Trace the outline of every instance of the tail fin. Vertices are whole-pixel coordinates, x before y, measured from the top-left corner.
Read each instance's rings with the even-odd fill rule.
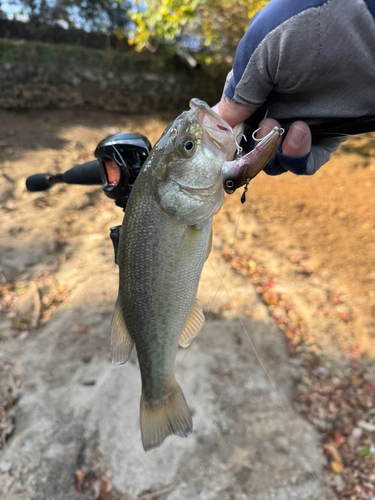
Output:
[[[193,426],[191,413],[181,388],[173,376],[169,389],[169,393],[164,401],[160,405],[156,406],[146,400],[142,392],[140,412],[140,418],[142,441],[145,451],[149,451],[160,446],[169,435],[175,434],[181,437],[186,437],[191,434]]]

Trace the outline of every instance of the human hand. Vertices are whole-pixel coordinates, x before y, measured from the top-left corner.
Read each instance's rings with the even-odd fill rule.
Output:
[[[375,101],[372,96],[375,83],[374,68],[375,20],[373,10],[369,9],[367,1],[336,0],[311,2],[307,0],[272,0],[254,16],[246,33],[239,42],[231,71],[227,77],[224,89],[224,97],[216,107],[219,115],[233,125],[250,117],[255,110],[263,106],[268,110],[268,116],[277,120],[289,122],[300,119],[291,126],[273,162],[264,169],[269,175],[278,175],[288,170],[299,175],[312,175],[329,160],[330,156],[347,137],[313,138],[307,126],[322,124],[334,120],[360,117],[375,114]],[[274,123],[267,118],[257,136],[261,138]]]
[[[296,164],[296,159],[300,158],[302,163],[304,163],[303,158],[307,159],[306,155],[309,155],[311,147],[311,132],[309,126],[305,123],[301,121],[297,121],[292,124],[287,133],[278,154],[283,160],[283,168],[281,172],[279,167],[275,172],[275,165],[271,164],[275,162],[277,152],[271,163],[265,168],[266,173],[276,175],[287,170],[290,163],[292,173]],[[257,108],[236,102],[228,98],[224,98],[212,109],[232,127],[246,120],[255,112]],[[271,118],[266,118],[260,122],[256,138],[260,139],[266,136],[276,126],[281,128],[280,122]],[[292,158],[295,160],[288,160]]]
[[[311,134],[309,126],[305,123],[301,121],[296,121],[291,126],[282,144],[282,152],[285,156],[296,157],[302,157],[309,153],[311,148]],[[224,98],[212,109],[232,127],[246,120],[255,112],[257,108],[238,103],[228,98]],[[257,139],[263,138],[276,126],[281,127],[278,121],[270,118],[265,118],[259,125],[260,130],[257,133]]]

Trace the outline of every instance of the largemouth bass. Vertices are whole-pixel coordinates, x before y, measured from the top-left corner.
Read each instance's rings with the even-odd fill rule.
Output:
[[[137,352],[142,380],[140,415],[142,442],[146,451],[160,446],[167,436],[175,434],[186,438],[192,431],[192,417],[183,393],[174,376],[175,358],[179,344],[186,348],[202,327],[205,317],[196,296],[203,265],[211,249],[212,219],[221,207],[224,193],[221,172],[224,162],[233,159],[236,149],[236,136],[240,130],[234,130],[202,101],[194,98],[190,103],[191,109],[181,114],[165,131],[152,150],[137,179],[128,202],[122,226],[118,252],[119,276],[119,292],[111,327],[111,358],[114,363],[121,364],[127,361],[135,344]]]

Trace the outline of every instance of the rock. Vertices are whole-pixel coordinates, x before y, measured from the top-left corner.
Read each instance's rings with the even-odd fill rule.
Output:
[[[0,338],[4,340],[4,339],[8,339],[12,337],[13,333],[13,324],[11,320],[12,319],[3,319],[1,316],[0,323]]]
[[[1,461],[0,462],[0,472],[3,473],[9,472],[12,468],[13,467],[13,463],[11,461],[3,460]]]
[[[56,279],[51,276],[45,276],[38,284],[38,289],[40,297],[44,307],[49,307],[55,298],[58,292],[58,283]]]
[[[247,498],[241,496],[251,488],[252,498],[259,500],[286,498],[290,500],[334,499],[325,485],[320,471],[325,460],[318,448],[318,439],[309,424],[293,411],[285,391],[287,372],[283,355],[278,359],[275,366],[267,366],[278,387],[279,397],[261,369],[251,348],[231,341],[243,329],[239,321],[207,321],[187,357],[185,351],[179,351],[177,378],[194,413],[194,432],[187,440],[172,436],[160,448],[149,454],[144,452],[140,440],[139,419],[140,375],[138,365],[130,362],[125,366],[113,366],[108,359],[106,333],[110,324],[110,315],[98,328],[97,333],[83,337],[71,330],[78,317],[83,322],[90,322],[92,310],[83,308],[77,312],[66,310],[35,335],[11,347],[24,368],[21,377],[34,387],[33,392],[25,388],[18,404],[19,423],[15,435],[6,448],[2,459],[12,463],[16,460],[24,478],[29,478],[38,493],[37,499],[76,500],[73,482],[74,475],[98,449],[101,462],[113,472],[113,487],[133,500],[144,490],[161,491],[165,485],[176,485],[169,495],[172,500],[190,500],[194,498],[225,499],[228,488],[232,488],[232,498]],[[247,325],[260,356],[264,359],[271,343],[280,355],[282,343],[279,330],[270,325],[250,320]],[[94,350],[95,354],[90,363],[85,363],[87,354]],[[275,442],[284,449],[283,454],[275,453]],[[21,452],[25,442],[30,453]],[[288,433],[288,440],[283,437],[283,432]],[[0,484],[0,497],[4,494]]]
[[[275,439],[275,450],[282,453],[287,453],[290,447],[290,444],[288,438],[285,436],[277,436]]]

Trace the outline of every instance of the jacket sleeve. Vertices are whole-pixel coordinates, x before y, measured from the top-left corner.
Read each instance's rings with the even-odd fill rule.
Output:
[[[313,143],[310,152],[306,155],[302,157],[289,157],[281,153],[281,145],[277,151],[276,158],[270,161],[264,169],[265,173],[272,176],[279,175],[288,171],[292,172],[296,175],[312,175],[323,165],[329,161],[331,153],[332,153],[338,149],[342,142],[347,141],[347,136],[339,139],[323,139],[317,143]]]
[[[319,5],[327,2],[320,0],[273,0],[254,16],[246,33],[238,45],[231,75],[225,90],[225,95],[238,102],[253,106],[259,106],[265,102],[272,91],[291,93],[296,92],[309,82],[318,63],[319,53],[319,11],[314,4]]]

